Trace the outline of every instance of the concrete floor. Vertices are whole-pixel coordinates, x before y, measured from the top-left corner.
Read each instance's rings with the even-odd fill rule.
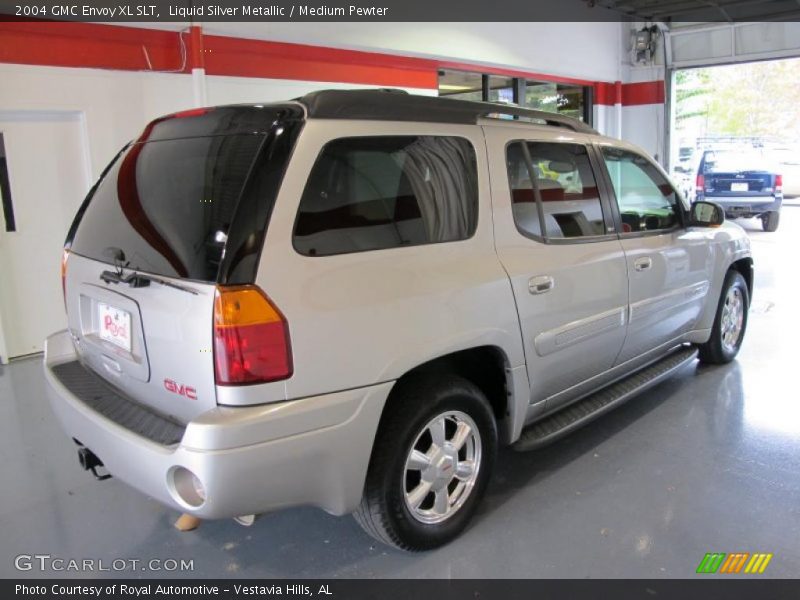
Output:
[[[374,577],[498,578],[503,577],[691,577],[706,552],[773,552],[765,577],[796,577],[800,572],[800,400],[797,390],[800,280],[800,206],[786,206],[778,233],[763,234],[757,221],[743,222],[752,238],[757,271],[756,288],[747,337],[737,362],[718,368],[686,367],[680,375],[549,448],[528,454],[501,451],[494,479],[475,522],[459,540],[440,550],[424,554],[408,554],[382,547],[362,532],[351,518],[335,518],[313,509],[299,509],[266,516],[247,529],[230,521],[205,523],[197,532],[179,533],[171,527],[177,515],[114,480],[99,483],[79,470],[73,445],[58,428],[46,402],[39,359],[22,360],[0,370],[0,577],[38,575],[14,571],[13,558],[20,553],[45,553],[65,558],[194,559],[194,576],[303,578]]]

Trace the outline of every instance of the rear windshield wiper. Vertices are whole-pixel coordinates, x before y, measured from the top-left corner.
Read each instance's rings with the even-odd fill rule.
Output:
[[[196,295],[199,295],[198,291],[187,286],[183,286],[151,275],[133,272],[126,276],[119,272],[106,270],[101,273],[100,279],[107,283],[123,283],[135,288],[145,287],[149,286],[151,282],[155,282],[165,286],[173,288]]]

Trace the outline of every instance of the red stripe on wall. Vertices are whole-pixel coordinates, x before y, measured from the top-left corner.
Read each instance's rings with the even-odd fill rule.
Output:
[[[599,82],[594,85],[595,96],[594,100],[595,104],[600,105],[612,106],[619,103],[625,106],[632,106],[650,104],[664,104],[665,96],[664,80],[651,81],[623,84],[619,82],[611,83]]]
[[[645,82],[631,83],[623,85],[622,94],[622,104],[626,106],[642,105],[647,104],[662,104],[665,100],[665,92],[664,81],[659,80]]]
[[[304,45],[205,35],[199,35],[200,29],[196,27],[183,35],[186,57],[185,61],[179,33],[166,31],[85,23],[16,21],[0,23],[0,62],[8,63],[65,67],[78,67],[136,71],[173,71],[190,72],[192,66],[205,65],[208,74],[233,76],[350,83],[434,89],[438,87],[437,62],[432,60]],[[203,50],[201,57],[196,53],[199,48]]]
[[[0,25],[0,62],[7,63],[69,67],[100,68],[122,70],[176,70],[183,66],[180,42],[177,33],[157,30],[86,23],[2,21]]]
[[[201,27],[195,25],[190,28],[190,33],[189,38],[190,42],[189,46],[188,55],[190,58],[189,68],[204,68],[204,38]]]
[[[603,82],[597,82],[594,86],[594,103],[597,105],[604,105],[613,106],[614,104],[621,103],[621,99],[617,97],[617,87],[615,83]]]
[[[199,26],[185,33],[87,23],[59,22],[21,20],[0,22],[0,63],[93,68],[135,71],[172,71],[188,73],[192,67],[204,66],[209,75],[331,82],[438,89],[438,69],[451,69],[535,80],[594,87],[595,103],[599,105],[638,105],[664,102],[664,81],[657,81],[628,84],[601,82],[460,62],[297,44],[208,35],[203,35]]]
[[[297,44],[245,39],[222,36],[204,35],[206,73],[215,75],[366,84],[437,89],[438,79],[435,61],[415,58],[368,52],[347,50]]]

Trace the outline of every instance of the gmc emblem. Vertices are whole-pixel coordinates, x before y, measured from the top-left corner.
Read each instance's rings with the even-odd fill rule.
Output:
[[[164,386],[166,390],[172,393],[186,397],[192,400],[197,400],[196,390],[192,387],[177,384],[176,382],[170,379],[164,379]]]

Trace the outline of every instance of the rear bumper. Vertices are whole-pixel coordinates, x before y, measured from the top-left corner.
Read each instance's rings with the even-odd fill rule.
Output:
[[[170,446],[161,445],[135,433],[102,415],[65,387],[53,371],[54,366],[77,359],[69,334],[64,330],[49,337],[46,343],[44,365],[50,403],[66,433],[93,451],[113,476],[170,507],[204,518],[221,518],[260,513],[291,506],[306,505],[317,506],[333,514],[347,514],[359,504],[378,421],[392,383],[297,400],[252,407],[216,407],[188,423],[180,443]],[[192,506],[181,497],[173,479],[176,467],[188,469],[201,480],[207,499],[200,506]]]
[[[725,211],[727,216],[735,217],[738,216],[751,216],[761,214],[765,212],[776,211],[780,210],[782,203],[782,197],[766,196],[713,196],[705,195],[702,199],[719,204]]]

